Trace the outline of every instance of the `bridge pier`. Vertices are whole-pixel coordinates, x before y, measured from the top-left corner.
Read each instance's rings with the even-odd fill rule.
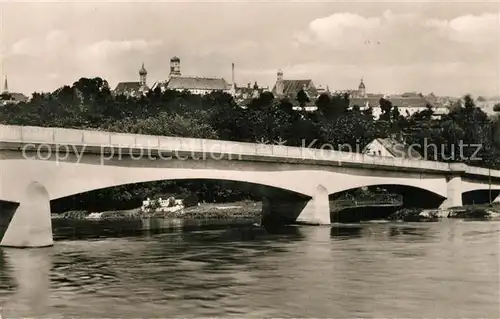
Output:
[[[458,176],[452,176],[447,178],[447,197],[440,207],[442,209],[446,209],[452,207],[461,206],[463,205],[462,200],[462,179],[460,175]]]
[[[497,203],[500,202],[500,195],[497,196],[493,199],[493,203]]]
[[[314,195],[309,201],[303,209],[296,221],[301,223],[315,225],[330,225],[331,221],[329,196],[328,192],[324,186],[318,185],[315,191]]]
[[[309,199],[303,198],[272,198],[264,197],[262,200],[262,215],[261,224],[291,224],[295,222],[311,225],[331,225],[331,220],[330,213],[331,213],[328,193],[325,187],[319,185],[313,197]]]
[[[21,193],[21,197],[18,204],[3,205],[0,212],[0,225],[4,226],[0,228],[0,246],[23,248],[47,247],[53,245],[53,240],[51,219],[50,206],[50,199],[47,191],[44,186],[37,182],[31,182]]]

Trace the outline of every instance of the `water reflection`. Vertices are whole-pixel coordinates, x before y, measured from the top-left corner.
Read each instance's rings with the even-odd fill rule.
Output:
[[[5,251],[1,249],[0,250],[0,299],[5,294],[15,289],[15,284],[10,275],[10,269],[6,255]]]
[[[60,240],[51,248],[30,250],[0,249],[0,296],[6,317],[142,318],[173,317],[324,317],[326,313],[340,317],[499,317],[498,242],[500,223],[487,223],[367,224],[327,227],[290,227],[268,230],[245,225],[201,225],[197,228],[183,223],[151,220],[149,224],[141,223],[140,227],[152,231],[135,236],[110,236],[116,229],[105,232],[106,236]],[[152,222],[169,229],[156,234]],[[100,224],[93,223],[87,228],[94,228]]]
[[[357,225],[349,226],[340,224],[338,225],[332,225],[330,233],[331,238],[336,238],[340,240],[345,239],[354,238],[358,238],[362,236],[362,229],[363,229],[361,225]]]
[[[52,267],[52,250],[49,248],[31,249],[27,250],[13,249],[2,249],[6,263],[3,269],[7,269],[14,285],[7,288],[8,291],[15,287],[13,295],[3,300],[4,315],[8,317],[16,317],[15,313],[21,311],[26,316],[34,317],[43,315],[46,311],[49,303],[49,296],[48,292],[50,288],[49,274]],[[15,312],[11,312],[13,308],[15,308]]]
[[[194,220],[154,218],[156,219],[109,220],[79,220],[59,219],[53,220],[54,237],[56,240],[67,239],[78,239],[101,238],[113,237],[148,236],[164,233],[179,232],[177,231],[186,232],[197,230],[214,230],[223,227],[232,227],[236,225],[250,225],[256,222],[256,219],[220,220]]]

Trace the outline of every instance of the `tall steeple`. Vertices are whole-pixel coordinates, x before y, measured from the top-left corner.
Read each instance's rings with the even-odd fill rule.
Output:
[[[236,92],[235,75],[235,65],[236,64],[232,63],[232,67],[231,84],[231,95],[234,96],[235,96]]]
[[[144,63],[142,63],[142,66],[140,70],[139,69],[140,83],[141,87],[145,87],[146,85],[147,75],[147,71],[144,66]]]
[[[362,76],[361,81],[358,87],[358,94],[363,97],[366,95],[366,89],[365,85],[363,81],[363,77]]]
[[[4,83],[4,88],[3,93],[7,93],[9,92],[8,88],[8,84],[7,77],[6,75]]]
[[[284,87],[283,76],[283,72],[280,68],[277,73],[277,80],[275,86],[275,92],[277,96],[282,96],[284,93]]]
[[[180,59],[176,56],[175,56],[170,59],[170,71],[169,78],[181,76],[180,67]]]

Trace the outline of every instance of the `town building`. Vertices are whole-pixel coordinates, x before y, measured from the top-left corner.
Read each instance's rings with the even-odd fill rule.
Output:
[[[236,103],[241,106],[245,106],[249,104],[252,100],[260,97],[263,92],[269,92],[269,87],[263,87],[258,85],[256,80],[253,85],[249,82],[246,86],[239,87],[234,83],[234,89],[233,97]]]
[[[329,86],[324,87],[323,85],[318,85],[317,89],[316,87],[317,93],[318,98],[320,95],[325,94],[331,95],[331,93],[329,87]]]
[[[363,151],[363,154],[374,156],[379,156],[395,158],[416,159],[422,159],[422,157],[418,151],[405,143],[394,138],[376,138],[365,147]]]
[[[124,95],[132,97],[137,97],[143,95],[150,90],[147,84],[147,71],[145,68],[143,63],[139,71],[139,81],[135,82],[122,82],[118,83],[114,91],[114,94],[119,95]]]
[[[278,69],[277,75],[277,79],[272,91],[275,97],[280,98],[288,98],[292,100],[296,99],[297,95],[299,91],[304,90],[310,100],[315,99],[318,95],[318,91],[316,87],[311,79],[285,80],[283,77],[283,71]]]
[[[436,96],[432,93],[426,96],[421,93],[412,92],[408,92],[401,94],[395,94],[391,95],[367,93],[366,90],[366,86],[362,78],[357,90],[350,91],[350,107],[358,106],[362,109],[365,109],[369,107],[373,107],[373,116],[378,119],[382,112],[380,105],[380,101],[382,98],[391,102],[393,106],[397,106],[401,115],[406,116],[410,116],[413,114],[427,109],[428,105],[432,106],[435,116],[438,117],[448,113],[449,109],[445,105],[441,104]]]
[[[170,61],[170,72],[167,80],[162,81],[158,81],[150,88],[153,90],[159,88],[163,91],[168,90],[187,91],[193,94],[197,94],[202,95],[217,91],[221,91],[227,93],[231,93],[232,86],[227,83],[225,79],[213,77],[181,76],[180,59],[175,56]]]
[[[8,86],[8,82],[7,77],[5,77],[4,84],[4,88],[0,97],[0,105],[12,104],[16,104],[21,102],[25,102],[29,101],[29,98],[22,93],[16,92],[10,92]]]
[[[323,93],[327,93],[330,94],[329,87],[325,88],[321,86],[316,87],[312,79],[299,79],[291,80],[283,78],[283,71],[278,69],[276,82],[271,92],[272,92],[275,98],[282,99],[287,99],[294,104],[294,109],[297,110],[316,111],[317,109],[315,102],[318,97]],[[299,104],[297,100],[297,94],[302,90],[305,92],[309,100],[309,102],[302,108]]]

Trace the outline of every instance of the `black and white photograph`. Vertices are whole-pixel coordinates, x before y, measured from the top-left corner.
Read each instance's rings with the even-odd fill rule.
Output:
[[[198,318],[500,318],[500,1],[231,0],[26,1],[0,0],[0,319]]]

